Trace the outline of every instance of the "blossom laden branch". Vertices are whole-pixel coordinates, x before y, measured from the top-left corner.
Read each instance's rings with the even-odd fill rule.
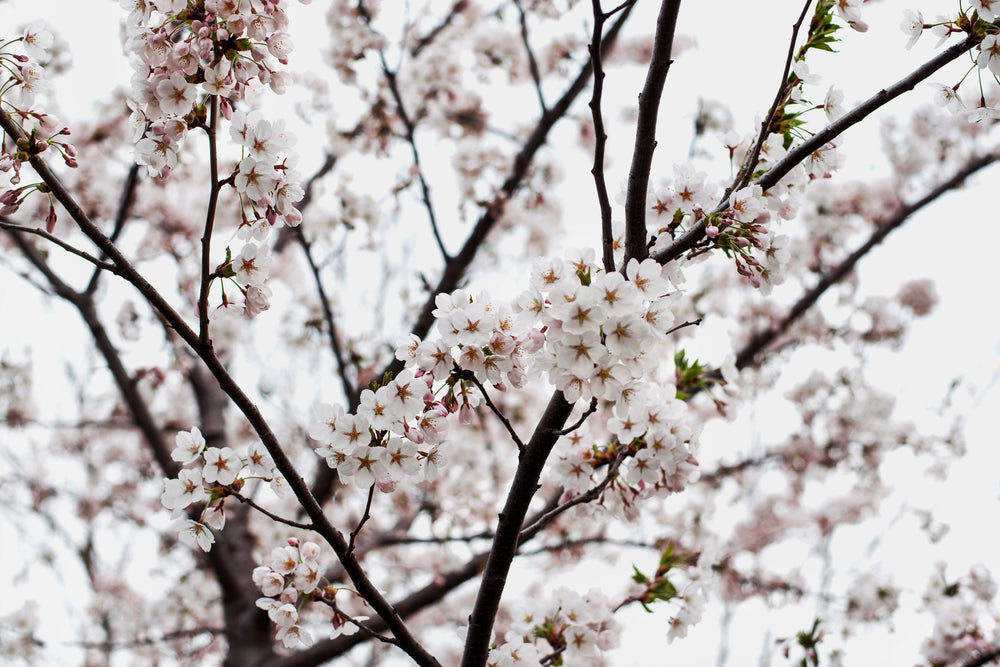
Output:
[[[980,39],[974,34],[970,34],[961,42],[950,47],[893,85],[881,90],[870,98],[799,145],[790,150],[779,162],[753,183],[765,191],[775,185],[796,166],[804,161],[812,154],[853,126],[901,95],[911,90],[919,83],[972,49]],[[668,246],[653,256],[662,265],[674,261],[693,248],[706,237],[707,219],[703,218]],[[729,201],[722,201],[714,213],[721,213],[729,207]]]

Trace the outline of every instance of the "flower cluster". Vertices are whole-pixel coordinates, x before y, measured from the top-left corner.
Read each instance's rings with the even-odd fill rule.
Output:
[[[360,404],[354,415],[345,413],[342,407],[324,404],[318,410],[318,419],[310,426],[310,436],[323,444],[316,453],[324,457],[330,467],[336,469],[342,483],[352,482],[360,488],[366,488],[374,484],[383,492],[392,492],[400,479],[423,477],[432,481],[436,476],[438,467],[446,462],[446,456],[440,446],[444,439],[446,430],[446,418],[450,411],[443,401],[436,401],[430,391],[427,377],[417,378],[411,370],[405,370],[381,386],[362,390]]]
[[[1000,631],[995,608],[991,605],[997,594],[997,584],[983,566],[973,566],[965,577],[953,582],[948,582],[945,576],[945,564],[939,563],[936,571],[931,577],[923,597],[926,608],[930,610],[935,620],[933,632],[923,641],[922,652],[929,664],[935,667],[954,663],[974,653],[991,650],[994,646]],[[993,616],[992,621],[984,624],[984,616]]]
[[[308,647],[313,643],[312,634],[300,626],[300,612],[309,602],[320,601],[333,609],[333,636],[354,634],[366,617],[351,617],[341,611],[336,604],[337,589],[331,586],[321,586],[321,548],[314,542],[301,542],[296,538],[288,538],[287,546],[274,548],[267,563],[254,569],[252,576],[254,582],[261,590],[263,596],[256,601],[256,606],[267,611],[269,617],[277,627],[276,639],[281,640],[285,648]]]
[[[137,71],[133,81],[132,119],[136,127],[135,161],[146,166],[151,174],[165,179],[178,163],[181,147],[190,128],[208,127],[210,106],[217,97],[223,114],[231,122],[229,136],[241,149],[241,155],[230,176],[222,182],[231,184],[240,198],[241,221],[237,235],[244,240],[264,241],[275,224],[298,225],[302,218],[294,204],[302,198],[301,176],[294,169],[297,158],[291,151],[294,141],[281,120],[270,122],[257,111],[234,111],[234,106],[255,87],[268,86],[276,93],[284,92],[287,76],[277,66],[286,64],[292,44],[286,31],[288,20],[279,0],[243,2],[236,0],[122,0],[122,5],[131,11],[126,19],[125,46]],[[269,308],[271,291],[265,284],[270,260],[266,250],[248,242],[235,261],[230,254],[218,273],[223,279],[234,279],[243,297],[243,304],[223,294],[222,305],[213,315],[257,314]]]
[[[621,627],[612,616],[615,606],[607,596],[597,589],[593,589],[583,596],[566,588],[561,588],[555,592],[555,600],[546,605],[531,610],[523,609],[517,611],[510,628],[492,647],[486,664],[491,667],[508,667],[538,664],[543,657],[558,656],[561,661],[552,664],[586,662],[599,657],[602,652],[616,647],[619,643]]]
[[[224,504],[226,497],[240,490],[248,478],[255,477],[268,481],[276,493],[284,493],[284,480],[276,470],[262,443],[251,444],[245,457],[241,457],[230,447],[207,447],[199,428],[180,432],[176,435],[176,446],[171,455],[173,460],[187,466],[180,470],[176,479],[165,479],[161,502],[165,508],[173,512],[174,525],[182,542],[192,546],[196,545],[208,552],[215,540],[211,529],[222,530],[225,524]],[[189,506],[204,503],[196,521],[187,510]]]
[[[309,599],[320,583],[320,547],[312,542],[300,543],[296,538],[288,539],[288,546],[273,548],[268,564],[255,568],[252,575],[254,583],[260,588],[263,596],[257,600],[256,606],[267,611],[269,617],[278,628],[276,636],[288,648],[300,645],[307,647],[313,643],[312,635],[298,625],[300,606]]]
[[[22,36],[0,43],[0,67],[10,72],[10,77],[0,85],[0,100],[9,111],[11,119],[19,126],[25,137],[16,139],[10,149],[5,141],[0,157],[0,173],[9,174],[9,184],[14,187],[0,191],[0,215],[7,216],[17,211],[26,198],[34,192],[49,192],[40,182],[21,186],[21,165],[36,155],[52,150],[58,153],[66,165],[72,168],[77,166],[77,148],[65,139],[71,133],[55,116],[32,109],[37,103],[38,95],[46,89],[46,71],[42,64],[49,59],[48,49],[52,48],[54,39],[41,21],[36,21],[22,29]],[[55,227],[56,215],[53,199],[50,194],[46,229],[51,233]],[[7,49],[20,44],[25,54],[14,53]]]

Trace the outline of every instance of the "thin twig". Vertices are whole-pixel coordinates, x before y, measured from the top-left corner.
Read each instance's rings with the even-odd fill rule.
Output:
[[[457,376],[463,380],[472,382],[477,388],[490,409],[495,414],[505,427],[517,447],[519,452],[523,453],[525,446],[508,419],[493,402],[489,396],[484,385],[478,379],[472,371],[462,370],[457,373]]]
[[[122,231],[132,209],[139,180],[140,165],[134,163],[130,168],[125,180],[122,193],[115,217],[114,226],[109,237],[112,242],[116,242]],[[84,294],[94,294],[99,284],[100,270],[95,270],[90,279],[87,286],[83,291]]]
[[[221,188],[218,176],[218,156],[216,134],[218,111],[218,95],[212,95],[210,99],[209,122],[205,129],[208,136],[209,144],[210,192],[204,232],[201,242],[202,252],[201,282],[198,303],[199,327],[199,345],[206,348],[210,347],[209,328],[208,295],[212,280],[211,257],[211,239],[214,226],[216,209]]]
[[[84,251],[73,246],[44,230],[39,228],[32,228],[12,222],[5,218],[0,218],[0,228],[14,232],[18,232],[36,235],[45,239],[65,250],[91,263],[97,268],[98,272],[105,271],[120,275],[118,268],[114,264],[102,261]]]
[[[761,150],[770,133],[776,119],[775,116],[779,107],[788,94],[790,89],[789,76],[795,51],[795,45],[798,33],[813,0],[807,0],[798,19],[793,25],[787,56],[781,80],[772,105],[761,124],[760,132],[754,146],[745,158],[743,164],[734,181],[727,189],[722,197],[722,201],[728,201],[730,194],[744,187],[754,172],[758,163]]]
[[[398,114],[404,126],[406,140],[410,147],[415,172],[420,186],[422,202],[427,213],[433,236],[443,260],[446,264],[450,260],[450,256],[444,245],[438,225],[434,206],[431,200],[430,190],[421,165],[420,154],[416,143],[415,134],[416,124],[408,113],[401,94],[395,72],[388,64],[384,51],[380,49],[378,52],[381,66]],[[358,2],[358,8],[361,16],[367,25],[371,25],[371,16],[363,2]]]
[[[586,411],[582,414],[580,418],[570,426],[558,431],[558,436],[564,436],[569,434],[581,427],[588,417],[596,411],[598,404],[597,397],[591,399],[591,401]]]
[[[575,506],[593,501],[598,498],[617,476],[618,471],[624,459],[631,455],[630,448],[623,447],[608,467],[604,479],[595,486],[585,492],[570,499],[541,516],[533,523],[521,531],[519,541],[523,541],[532,537],[549,525],[561,514]]]
[[[292,232],[302,248],[310,268],[324,315],[329,342],[336,362],[339,376],[346,401],[353,402],[358,393],[348,375],[348,369],[341,346],[330,299],[326,293],[319,268],[312,253],[312,245],[307,239],[300,226],[295,228]],[[352,402],[351,411],[357,407]]]
[[[371,516],[370,512],[372,504],[375,488],[374,482],[370,487],[368,493],[365,509],[355,529],[351,532],[348,544],[348,553],[352,555],[354,554],[356,539],[365,523],[369,520]]]
[[[228,495],[256,510],[274,521],[304,530],[315,531],[315,526],[311,523],[303,523],[294,521],[277,515],[263,508],[250,498],[236,491],[227,491]]]
[[[602,258],[604,270],[609,273],[615,271],[612,222],[612,211],[605,178],[605,152],[607,137],[603,121],[602,108],[602,97],[605,74],[603,68],[601,45],[606,16],[601,9],[601,0],[592,0],[592,11],[594,18],[594,25],[589,48],[594,81],[591,100],[589,104],[593,121],[595,138],[594,161],[591,172],[595,181],[601,217],[600,222],[602,245]]]
[[[526,14],[520,0],[513,0],[519,14],[519,19],[522,42],[525,48],[528,57],[529,67],[540,106],[542,114],[547,113],[547,107],[541,85],[541,79],[540,72],[535,55],[530,43],[528,31]]]

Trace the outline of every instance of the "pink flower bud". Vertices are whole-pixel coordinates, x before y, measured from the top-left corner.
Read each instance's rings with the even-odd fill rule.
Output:
[[[289,537],[287,540],[288,545],[294,547],[298,547],[299,545],[299,541],[297,538],[293,537]]]
[[[46,218],[46,228],[47,232],[51,234],[54,230],[56,225],[57,220],[57,216],[54,207],[50,204],[49,212]]]

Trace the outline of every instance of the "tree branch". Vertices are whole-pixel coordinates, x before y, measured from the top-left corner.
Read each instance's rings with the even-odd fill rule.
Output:
[[[591,172],[595,181],[601,217],[602,259],[604,270],[609,273],[615,270],[613,243],[612,210],[605,180],[605,151],[607,139],[602,114],[602,97],[605,74],[603,68],[601,44],[606,16],[601,7],[601,0],[592,0],[592,11],[594,18],[594,25],[589,50],[594,81],[591,100],[589,104],[593,120],[595,139],[594,162]]]
[[[633,258],[642,261],[648,256],[646,221],[646,200],[653,153],[656,146],[656,127],[659,107],[666,76],[671,64],[672,41],[675,32],[680,0],[662,0],[656,26],[651,59],[645,83],[639,99],[636,135],[626,194],[625,215],[625,257],[622,268]]]
[[[964,40],[950,47],[890,87],[881,90],[866,101],[790,151],[765,174],[755,181],[765,191],[777,183],[797,165],[842,133],[897,97],[910,90],[949,63],[963,55],[976,45],[979,40],[973,33]],[[659,263],[665,264],[680,257],[705,237],[706,221],[703,217],[690,230],[679,237],[670,245],[653,256]],[[728,208],[728,201],[721,201],[714,213],[721,213]]]
[[[934,188],[922,198],[911,204],[901,204],[893,214],[877,224],[876,228],[867,241],[855,250],[835,267],[824,275],[814,287],[802,295],[780,322],[772,327],[756,332],[737,354],[736,365],[738,369],[757,365],[757,355],[784,333],[832,286],[838,283],[855,268],[856,264],[893,231],[899,227],[912,215],[949,191],[958,187],[970,176],[1000,159],[1000,153],[990,153],[972,159],[951,177]]]
[[[284,476],[296,498],[316,527],[316,531],[329,543],[340,559],[359,593],[386,622],[398,640],[400,647],[422,667],[438,667],[439,663],[426,651],[409,631],[387,600],[367,576],[357,559],[347,552],[347,543],[344,537],[329,521],[304,481],[297,471],[261,412],[228,372],[215,354],[210,341],[204,345],[200,337],[152,285],[133,267],[121,252],[93,223],[61,182],[50,170],[42,157],[36,154],[30,157],[31,165],[85,234],[118,266],[122,276],[142,294],[192,350],[196,352],[214,376],[222,389],[245,416],[272,458],[278,471]],[[13,137],[24,138],[23,133],[4,110],[0,110],[0,125]]]

